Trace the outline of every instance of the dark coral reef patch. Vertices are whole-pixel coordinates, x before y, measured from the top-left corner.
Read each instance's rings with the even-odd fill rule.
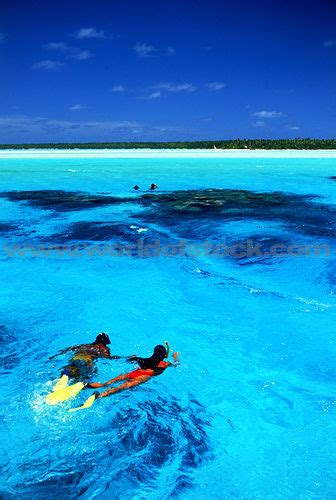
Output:
[[[42,240],[50,242],[61,244],[76,242],[114,242],[130,244],[136,244],[140,239],[145,242],[152,242],[155,240],[168,241],[167,236],[151,228],[142,228],[139,226],[125,223],[115,222],[87,221],[81,221],[69,225],[65,231],[46,237]]]
[[[205,189],[203,190],[185,190],[154,194],[148,193],[138,197],[118,197],[102,194],[91,194],[82,192],[55,190],[25,191],[15,191],[5,192],[0,195],[12,201],[23,201],[34,207],[61,212],[77,211],[115,205],[130,203],[142,208],[141,212],[131,215],[140,222],[159,224],[179,238],[187,238],[202,239],[208,236],[218,223],[223,223],[236,220],[275,221],[287,229],[293,230],[310,237],[320,237],[333,238],[336,233],[336,207],[320,203],[317,196],[311,195],[302,195],[280,192],[260,193],[246,190],[230,189]],[[104,231],[114,233],[120,230],[115,226],[109,228],[100,226],[98,240],[104,240]],[[85,232],[85,228],[79,226],[72,229],[76,233]],[[94,228],[90,227],[88,231],[92,232]]]
[[[124,203],[132,202],[135,198],[120,198],[107,195],[91,194],[75,191],[51,190],[37,190],[33,191],[10,191],[1,193],[0,196],[9,200],[18,202],[23,201],[34,207],[61,212],[83,210]]]
[[[336,233],[336,207],[320,203],[316,200],[318,196],[308,195],[300,195],[282,192],[260,193],[245,190],[223,189],[208,189],[202,190],[179,191],[161,194],[146,194],[141,197],[141,203],[149,208],[149,210],[137,216],[148,222],[159,222],[162,226],[174,227],[175,232],[185,234],[185,229],[191,222],[194,229],[198,226],[204,228],[204,222],[208,221],[211,225],[214,221],[257,220],[277,221],[287,229],[295,230],[308,236],[315,236],[333,238]],[[196,229],[194,237],[203,237]]]
[[[19,228],[18,227],[16,224],[8,223],[1,223],[0,221],[0,233],[1,235],[14,232],[15,231]]]

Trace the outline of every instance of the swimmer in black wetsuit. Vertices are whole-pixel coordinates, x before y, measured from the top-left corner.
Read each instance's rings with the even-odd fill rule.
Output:
[[[162,345],[157,345],[154,349],[152,356],[148,358],[143,358],[135,356],[128,357],[128,361],[135,362],[140,366],[136,370],[116,377],[102,384],[98,383],[90,383],[85,387],[92,388],[98,388],[105,387],[120,381],[125,381],[125,383],[113,388],[111,388],[101,393],[96,390],[95,398],[103,398],[108,396],[131,388],[146,382],[155,376],[157,376],[163,373],[168,366],[177,366],[178,362],[178,352],[173,353],[174,363],[163,361],[163,360],[168,357],[169,351],[168,342],[166,342],[166,347]]]

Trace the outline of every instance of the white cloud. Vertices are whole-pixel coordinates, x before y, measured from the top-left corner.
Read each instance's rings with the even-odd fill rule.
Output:
[[[179,83],[179,84],[167,82],[162,82],[152,86],[147,89],[150,93],[146,95],[138,97],[138,99],[143,99],[147,100],[156,99],[163,97],[168,93],[191,92],[198,90],[193,84],[189,83]]]
[[[252,116],[263,118],[275,118],[280,117],[284,114],[282,112],[272,111],[263,110],[261,111],[252,113]]]
[[[162,97],[162,93],[160,91],[156,91],[152,93],[147,96],[146,99],[156,99]]]
[[[226,87],[226,84],[225,84],[221,82],[208,82],[210,83],[206,83],[205,85],[208,89],[217,91],[220,90],[221,90]]]
[[[142,133],[143,138],[159,137],[166,136],[167,133],[181,133],[186,131],[181,127],[152,125],[125,120],[121,121],[77,121],[55,120],[42,117],[20,116],[0,116],[0,133],[3,142],[15,143],[20,142],[33,142],[44,141],[46,142],[91,141],[122,140],[133,140],[132,134]]]
[[[156,91],[146,95],[137,97],[137,99],[142,100],[150,100],[160,98],[162,97],[162,95],[161,91]]]
[[[162,90],[168,92],[182,92],[184,91],[188,92],[192,92],[196,91],[197,88],[192,84],[188,83],[184,83],[178,84],[166,82],[162,82],[152,87],[153,89]]]
[[[175,54],[175,50],[174,47],[170,46],[168,46],[166,50],[166,55],[171,56]]]
[[[265,126],[265,122],[260,120],[259,120],[253,123],[254,128],[255,127],[263,127]]]
[[[160,98],[162,95],[160,91],[158,91],[151,93],[148,97],[149,99],[153,99]]]
[[[82,28],[75,33],[74,36],[79,39],[81,40],[86,39],[106,39],[107,37],[106,33],[102,30],[97,30],[97,29],[93,27],[88,27],[90,28]]]
[[[135,42],[137,43],[133,46],[133,49],[138,56],[141,57],[149,57],[153,55],[157,50],[155,47],[145,42],[143,43],[139,42]]]
[[[298,126],[289,126],[289,129],[295,131],[299,130],[302,128]]]
[[[324,47],[328,47],[328,48],[336,46],[336,40],[326,40],[325,42],[324,40],[324,44],[323,42]]]
[[[95,134],[107,138],[108,134],[112,134],[118,132],[125,132],[143,125],[136,122],[126,121],[85,121],[81,122],[77,121],[55,120],[42,117],[18,116],[13,117],[0,117],[0,129],[1,135],[13,136],[13,142],[17,141],[16,135],[24,138],[34,137],[49,140],[74,140],[78,138],[90,140]]]
[[[43,47],[47,50],[54,51],[61,53],[66,59],[86,60],[93,56],[90,51],[81,49],[77,47],[70,46],[62,42],[50,42]]]
[[[53,71],[57,71],[61,69],[64,65],[64,63],[59,61],[49,60],[44,60],[37,62],[31,67],[34,69],[44,69]]]
[[[82,50],[76,53],[68,57],[75,59],[80,60],[86,60],[92,57],[92,53],[90,51],[86,50]]]
[[[112,92],[124,92],[126,90],[124,86],[122,85],[114,85],[111,89]]]
[[[80,104],[76,104],[74,105],[70,107],[69,106],[69,110],[74,111],[87,109],[87,106],[85,106]]]
[[[0,42],[2,42],[7,36],[7,34],[3,33],[0,32]]]

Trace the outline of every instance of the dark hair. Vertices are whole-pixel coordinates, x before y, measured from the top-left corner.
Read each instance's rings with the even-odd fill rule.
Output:
[[[102,332],[96,337],[95,344],[105,344],[103,345],[111,344],[111,342],[108,335],[106,333]]]
[[[167,350],[165,346],[161,345],[158,345],[154,348],[153,357],[158,358],[160,358],[160,361],[164,359],[165,358],[167,354]]]
[[[136,360],[141,368],[144,369],[151,369],[155,370],[161,361],[166,357],[167,353],[165,346],[161,345],[157,345],[154,349],[152,356],[148,358],[143,358],[137,357]]]

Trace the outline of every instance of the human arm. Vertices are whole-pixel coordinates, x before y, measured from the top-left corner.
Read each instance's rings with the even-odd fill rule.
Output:
[[[127,362],[136,363],[140,364],[139,363],[140,358],[141,359],[143,358],[141,358],[136,355],[130,355],[132,356],[127,356],[126,359]]]
[[[107,355],[109,356],[104,356],[108,359],[125,359],[127,362],[132,361],[136,361],[132,359],[137,357],[135,355],[127,356],[111,355]]]
[[[168,362],[169,367],[170,366],[177,367],[179,365],[179,361],[178,356],[179,358],[179,352],[173,352],[172,356],[173,356],[174,361],[172,362]]]
[[[75,345],[59,351],[59,352],[54,355],[49,357],[48,359],[51,360],[58,356],[62,355],[70,351],[74,351],[82,347],[82,345]]]

